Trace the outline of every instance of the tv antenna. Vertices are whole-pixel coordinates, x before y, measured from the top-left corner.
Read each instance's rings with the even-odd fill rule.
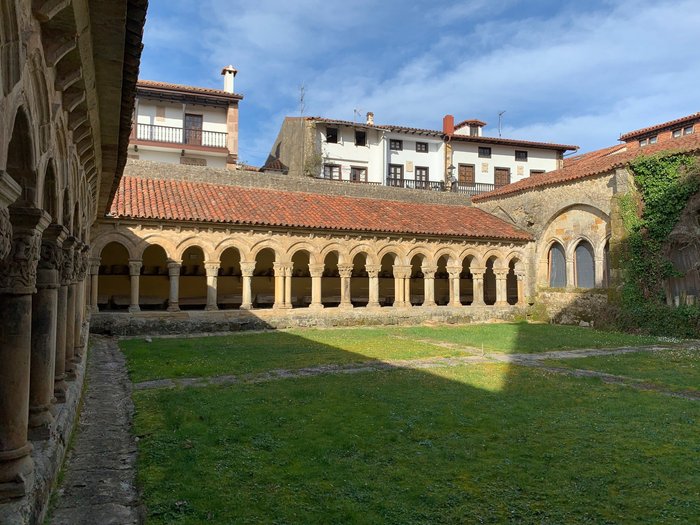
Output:
[[[506,110],[503,110],[498,113],[498,136],[501,137],[502,123],[502,117]]]
[[[361,123],[362,117],[361,109],[355,108],[353,110],[353,122],[357,122],[357,120],[355,119],[359,118]]]

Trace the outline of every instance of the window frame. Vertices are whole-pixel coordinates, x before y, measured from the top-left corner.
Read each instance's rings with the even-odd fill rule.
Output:
[[[387,186],[397,186],[402,187],[405,173],[403,164],[397,164],[389,163],[387,171]],[[400,177],[396,177],[392,176],[392,168],[398,169],[400,173]],[[400,180],[400,183],[394,182]]]
[[[429,144],[428,142],[424,142],[416,141],[416,146],[415,151],[421,153],[429,153]]]
[[[355,145],[361,147],[366,147],[367,145],[367,132],[363,130],[355,130]],[[362,143],[361,144],[358,140],[358,136],[360,133],[363,137]]]
[[[512,183],[512,171],[510,167],[499,166],[495,166],[497,167],[494,167],[494,177],[493,179],[495,188],[499,188],[507,185]],[[502,171],[500,172],[507,171],[508,173],[508,182],[504,184],[498,184],[496,180],[496,175],[498,171]]]
[[[491,158],[492,156],[492,149],[491,147],[479,146],[478,149],[478,158]]]
[[[457,182],[466,185],[473,188],[476,184],[476,168],[475,164],[465,163],[458,163],[457,178]],[[467,181],[461,181],[460,178],[462,174],[460,172],[462,167],[468,168],[471,167],[471,182]]]
[[[683,127],[683,135],[689,135],[695,133],[694,124],[692,125]]]
[[[342,180],[342,168],[340,164],[323,164],[323,176],[322,178],[326,180]],[[333,178],[331,170],[331,177],[326,177],[326,170],[327,168],[334,169],[332,168],[337,168],[337,170],[338,178]]]
[[[545,171],[547,170],[536,169],[530,169],[529,174],[529,176],[534,176],[541,175],[547,172]]]
[[[389,139],[389,149],[393,151],[402,151],[403,149],[403,140],[401,139]]]
[[[339,143],[339,135],[340,137],[339,128],[337,127],[326,127],[326,131],[325,140],[326,143],[335,143],[335,144]],[[335,140],[329,140],[329,138],[331,134],[331,130],[334,130],[335,134]]]
[[[528,151],[526,150],[515,150],[514,153],[514,160],[518,162],[527,162],[528,160]],[[519,153],[520,155],[521,158],[519,158]],[[523,157],[522,159],[523,155],[524,153],[524,159]]]
[[[368,172],[367,167],[363,166],[350,166],[350,176],[349,180],[352,182],[367,182]],[[354,178],[354,174],[359,171],[364,173],[364,177],[357,180]]]

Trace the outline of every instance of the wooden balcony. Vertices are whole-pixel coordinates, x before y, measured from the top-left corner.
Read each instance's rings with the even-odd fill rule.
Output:
[[[203,130],[144,124],[139,123],[132,127],[131,142],[134,144],[163,145],[185,149],[206,150],[214,150],[226,152],[227,133]]]

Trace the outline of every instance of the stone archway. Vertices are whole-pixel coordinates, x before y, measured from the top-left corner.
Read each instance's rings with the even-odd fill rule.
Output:
[[[168,258],[164,249],[160,246],[156,244],[151,244],[144,251],[142,257],[142,263],[139,288],[139,305],[141,309],[150,310],[165,310],[168,301],[170,285],[169,280]]]
[[[181,309],[204,309],[207,304],[207,283],[206,270],[204,264],[205,260],[203,248],[195,245],[187,248],[182,255],[182,264],[180,272],[179,289],[179,297],[178,302]]]
[[[398,261],[398,257],[393,253],[390,252],[384,255],[380,261],[379,282],[379,302],[381,306],[396,306],[396,292],[394,267]]]
[[[322,291],[321,298],[322,304],[326,307],[335,307],[340,306],[341,298],[341,282],[339,266],[339,255],[337,251],[330,251],[325,257],[323,262],[324,266],[322,281]]]
[[[311,303],[311,287],[310,260],[310,253],[305,250],[298,250],[293,255],[291,259],[292,264],[291,275],[291,307],[308,307]]]
[[[270,248],[264,248],[256,253],[255,258],[255,267],[252,279],[252,299],[253,305],[257,308],[272,308],[275,303],[275,271],[274,266],[276,259],[275,252]]]
[[[242,301],[242,284],[241,259],[240,251],[234,247],[229,247],[222,252],[220,259],[220,266],[218,271],[217,286],[217,304],[219,308],[225,309],[240,308]]]
[[[353,305],[363,307],[367,306],[369,302],[369,275],[367,269],[367,254],[363,252],[359,252],[353,257],[352,264],[353,266],[351,278],[351,287],[350,298]]]

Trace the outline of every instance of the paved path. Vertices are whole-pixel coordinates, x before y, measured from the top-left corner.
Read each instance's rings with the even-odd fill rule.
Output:
[[[130,431],[133,412],[133,406],[130,395],[131,388],[126,371],[125,360],[114,339],[92,336],[87,368],[87,383],[80,420],[74,436],[74,442],[64,468],[64,476],[51,512],[50,525],[129,525],[141,523],[141,511],[137,492],[134,487],[135,473],[136,445]]]

